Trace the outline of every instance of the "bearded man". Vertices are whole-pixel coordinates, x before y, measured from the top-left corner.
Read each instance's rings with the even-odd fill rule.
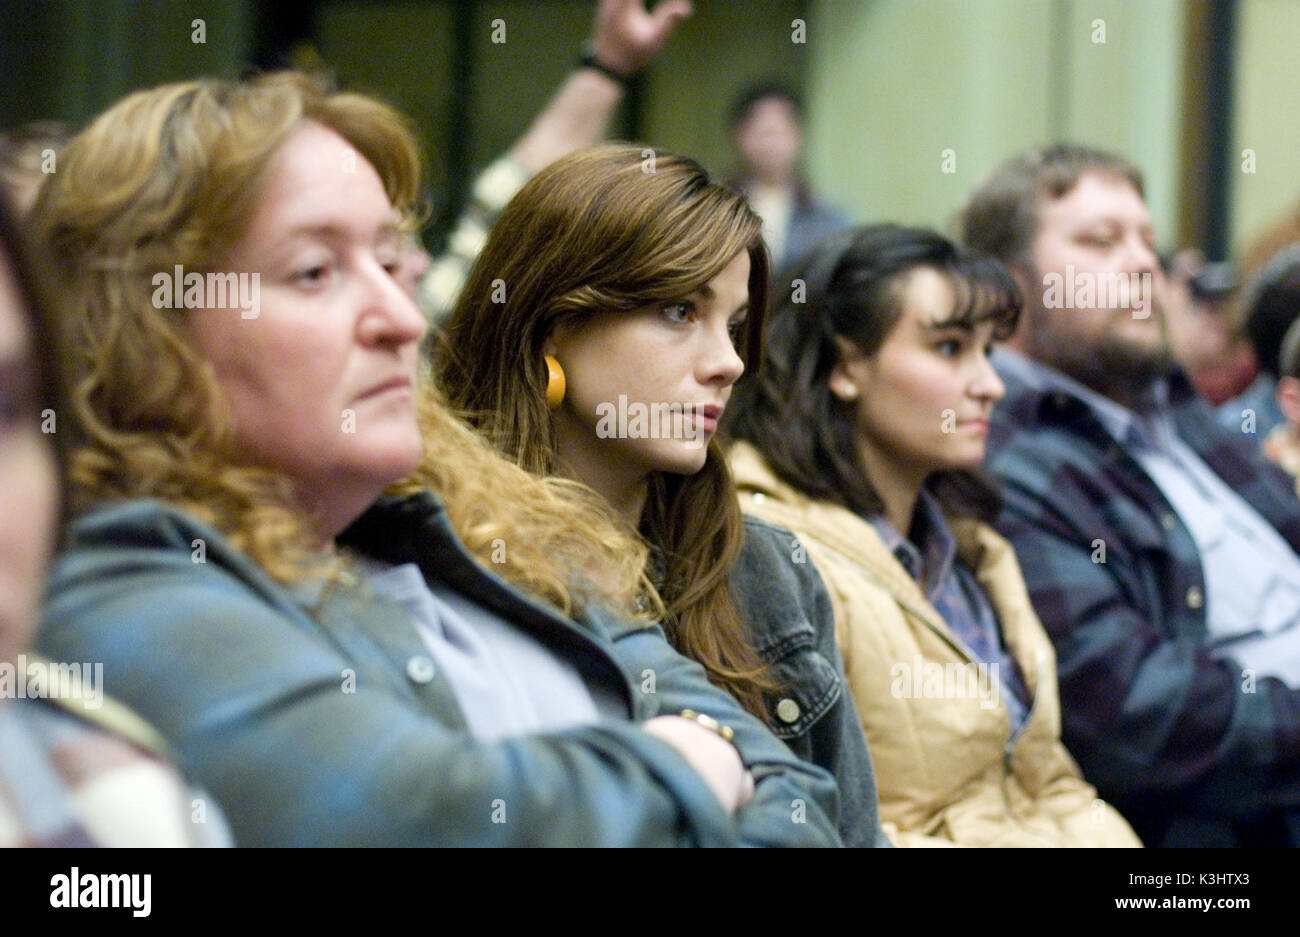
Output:
[[[975,192],[959,216],[964,241],[1006,262],[1026,297],[1020,327],[993,361],[1008,390],[993,416],[989,467],[1004,489],[1005,504],[998,526],[1016,548],[1033,604],[1054,642],[1058,657],[1064,740],[1101,796],[1117,805],[1148,845],[1297,845],[1300,837],[1300,505],[1284,476],[1262,458],[1255,438],[1221,428],[1170,357],[1162,305],[1164,285],[1140,170],[1122,157],[1084,147],[1055,145],[1016,156],[996,170]]]

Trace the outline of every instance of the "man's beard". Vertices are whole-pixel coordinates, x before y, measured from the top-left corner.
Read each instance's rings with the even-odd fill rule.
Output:
[[[1035,358],[1061,371],[1087,387],[1131,409],[1143,409],[1150,399],[1150,389],[1159,378],[1166,376],[1175,363],[1168,346],[1163,340],[1156,348],[1146,347],[1112,334],[1088,344],[1055,333],[1051,328],[1040,331],[1035,338],[1031,352]]]

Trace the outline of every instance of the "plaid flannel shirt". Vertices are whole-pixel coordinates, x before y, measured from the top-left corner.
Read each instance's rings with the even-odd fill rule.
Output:
[[[1245,844],[1300,840],[1300,693],[1271,678],[1258,680],[1228,660],[1215,660],[1207,653],[1203,573],[1193,539],[1155,483],[1109,434],[1083,400],[1059,387],[1034,388],[1000,367],[1008,391],[993,416],[989,468],[1003,488],[1005,505],[997,526],[1016,549],[1033,604],[1057,649],[1064,739],[1091,782],[1122,811],[1148,844]],[[1264,459],[1255,440],[1222,429],[1181,372],[1170,375],[1170,411],[1181,439],[1300,552],[1300,505],[1284,476]]]

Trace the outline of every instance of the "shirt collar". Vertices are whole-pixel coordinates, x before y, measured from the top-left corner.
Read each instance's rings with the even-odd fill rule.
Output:
[[[1169,401],[1169,385],[1165,379],[1158,380],[1153,388],[1154,406],[1151,416],[1145,417],[1101,394],[1062,372],[1009,348],[999,347],[994,349],[991,359],[997,373],[1009,376],[1041,393],[1065,393],[1085,404],[1110,435],[1122,445],[1160,446],[1171,430],[1166,414]]]
[[[932,598],[948,575],[956,556],[956,542],[935,499],[928,491],[921,489],[914,511],[911,533],[913,540],[906,539],[883,514],[870,519],[887,547],[922,588],[928,597]]]

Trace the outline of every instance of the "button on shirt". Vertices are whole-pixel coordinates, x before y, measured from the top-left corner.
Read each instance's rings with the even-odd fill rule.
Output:
[[[376,593],[388,597],[409,612],[430,656],[414,656],[406,664],[407,677],[417,684],[428,684],[439,670],[450,683],[471,732],[478,740],[489,742],[530,733],[555,731],[596,722],[602,717],[597,704],[577,670],[520,629],[441,584],[428,585],[415,563],[389,566],[366,559],[359,561]]]
[[[1019,731],[1026,717],[1029,695],[1023,676],[1013,657],[1004,649],[999,625],[992,605],[972,571],[957,558],[955,540],[934,498],[924,490],[920,493],[915,509],[910,541],[902,536],[888,519],[882,516],[868,517],[893,555],[922,588],[928,600],[975,661],[995,666],[1003,701],[1008,709],[1013,734]]]
[[[1181,521],[1193,539],[1200,557],[1205,589],[1190,585],[1182,597],[1189,609],[1204,608],[1211,652],[1255,671],[1256,676],[1276,676],[1293,687],[1300,686],[1300,557],[1268,522],[1239,496],[1179,437],[1168,411],[1168,385],[1160,381],[1153,387],[1150,412],[1138,414],[1063,374],[1015,353],[1000,349],[994,362],[999,371],[1006,370],[1035,387],[1064,390],[1086,404],[1116,442],[1147,473],[1174,511],[1158,516],[1163,527],[1170,531]]]

